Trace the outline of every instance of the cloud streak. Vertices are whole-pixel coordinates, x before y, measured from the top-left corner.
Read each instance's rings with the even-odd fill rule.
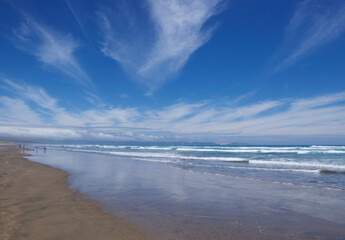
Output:
[[[39,137],[44,138],[48,136],[54,139],[54,133],[57,139],[92,140],[117,141],[127,141],[131,140],[142,141],[155,141],[197,139],[205,141],[220,136],[228,138],[250,136],[318,136],[322,135],[345,136],[345,92],[323,95],[310,98],[296,99],[267,100],[255,103],[235,106],[231,104],[219,106],[212,100],[193,103],[183,102],[183,101],[157,109],[143,110],[135,108],[123,108],[108,106],[101,108],[94,108],[77,112],[72,112],[59,106],[59,101],[48,95],[43,89],[31,86],[20,86],[6,79],[2,87],[11,93],[18,92],[15,97],[1,97],[0,106],[1,115],[0,120],[0,136],[9,137]],[[46,130],[50,133],[45,135]],[[28,91],[23,91],[24,87]]]
[[[46,66],[52,67],[71,77],[76,81],[86,86],[90,86],[92,83],[87,75],[80,65],[75,56],[75,53],[79,47],[79,43],[70,35],[62,33],[37,22],[31,17],[26,14],[23,14],[24,20],[20,27],[14,30],[14,42],[18,49],[25,51],[33,55]]]
[[[0,109],[3,114],[1,114],[0,118],[0,122],[4,123],[4,122],[9,124],[28,124],[37,125],[42,124],[42,122],[39,115],[26,104],[23,100],[19,99],[15,99],[3,96],[0,99],[1,104],[0,105]]]
[[[25,105],[25,107],[31,111],[30,116],[36,115],[40,115],[41,120],[36,122],[39,124],[54,124],[60,127],[64,126],[85,127],[113,126],[119,124],[129,121],[137,116],[136,110],[132,108],[115,108],[107,106],[99,107],[79,112],[80,113],[69,112],[64,108],[59,106],[59,101],[47,94],[45,90],[39,87],[25,84],[18,84],[8,79],[3,79],[0,83],[1,87],[17,97],[15,98],[3,97],[7,100],[2,104],[4,115],[2,123],[11,123],[11,121],[5,121],[6,117],[6,112],[16,112],[16,108],[15,104],[4,104],[4,103],[16,101],[20,101],[20,105]],[[18,111],[18,121],[21,117],[24,121],[22,123],[26,123],[26,113],[29,111]]]
[[[2,79],[0,86],[5,89],[9,92],[16,95],[25,101],[30,101],[34,103],[42,109],[48,110],[55,113],[59,112],[63,110],[62,108],[58,107],[58,101],[47,94],[45,90],[42,88],[29,85],[25,84],[18,84],[8,79]]]
[[[286,29],[286,36],[282,47],[278,55],[281,59],[275,69],[275,71],[280,71],[294,64],[303,58],[311,54],[331,41],[335,39],[343,33],[345,29],[345,3],[342,1],[330,1],[310,0],[306,0],[298,4],[290,21]]]
[[[137,24],[137,20],[126,10],[127,14],[124,14],[130,34],[122,34],[116,24],[117,19],[112,18],[111,13],[104,10],[99,13],[104,35],[103,47],[102,50],[105,55],[112,58],[117,61],[126,69],[135,73],[135,78],[145,84],[151,91],[158,87],[178,73],[193,53],[210,39],[215,26],[205,27],[205,24],[209,18],[221,12],[224,8],[224,0],[191,0],[187,1],[177,0],[166,1],[160,0],[147,0],[148,10],[153,26],[153,30],[143,33]],[[146,36],[154,31],[154,39],[148,36]]]

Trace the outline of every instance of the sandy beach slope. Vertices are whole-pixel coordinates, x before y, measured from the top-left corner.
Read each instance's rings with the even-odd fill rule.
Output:
[[[19,148],[0,141],[0,239],[30,239],[36,240],[43,239],[100,239],[104,240],[109,239],[119,239],[123,240],[130,239],[139,239],[143,240],[152,238],[132,223],[119,219],[112,215],[100,210],[99,203],[85,199],[82,195],[69,189],[67,179],[67,174],[62,171],[37,163],[31,162],[23,158],[24,153],[20,153]]]

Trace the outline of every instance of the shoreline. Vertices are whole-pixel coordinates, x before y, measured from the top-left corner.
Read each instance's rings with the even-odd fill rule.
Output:
[[[74,152],[50,150],[46,152],[24,151],[32,154],[23,153],[16,144],[5,151],[0,140],[0,191],[8,195],[0,195],[0,239],[149,239],[153,236],[159,239],[266,239],[285,239],[289,240],[316,239],[343,239],[345,228],[343,217],[344,201],[334,199],[345,199],[343,194],[336,192],[325,192],[314,189],[302,190],[295,186],[248,180],[215,175],[209,175],[177,168],[172,168],[162,164],[118,158],[111,156]],[[9,175],[13,183],[4,181]]]
[[[98,239],[137,239],[148,240],[154,238],[134,224],[126,220],[120,219],[112,214],[102,210],[99,202],[87,199],[80,193],[70,189],[67,179],[68,174],[61,170],[42,164],[30,161],[24,158],[25,153],[21,153],[18,147],[7,142],[0,142],[0,189],[1,193],[0,204],[0,239],[7,239]]]

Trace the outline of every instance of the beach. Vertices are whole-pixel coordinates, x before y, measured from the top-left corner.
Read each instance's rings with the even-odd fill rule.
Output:
[[[200,165],[208,159],[215,167],[222,163],[229,167],[233,164],[247,164],[250,172],[250,161],[227,156],[228,160],[235,162],[224,163],[225,155],[214,157],[203,155],[194,156],[177,153],[179,149],[184,152],[192,147],[195,152],[217,150],[234,152],[245,148],[167,146],[67,145],[48,145],[45,151],[42,144],[27,144],[28,150],[23,151],[16,146],[1,145],[0,168],[1,194],[1,217],[0,230],[2,239],[147,239],[180,240],[195,239],[204,240],[215,239],[220,240],[275,239],[298,240],[321,239],[345,239],[345,197],[344,190],[337,186],[332,188],[327,185],[301,185],[247,177],[200,171]],[[304,177],[324,178],[328,181],[329,176],[315,172],[301,171]],[[265,148],[265,152],[282,151],[281,147]],[[336,174],[335,179],[341,184],[342,174]],[[244,147],[248,150],[252,151],[254,147]],[[193,167],[190,161],[194,161],[197,167]],[[291,166],[287,169],[290,174]]]
[[[106,213],[100,209],[100,204],[94,201],[85,199],[81,194],[70,189],[67,180],[67,174],[60,170],[49,167],[39,163],[31,162],[23,158],[26,154],[21,153],[18,147],[5,143],[1,143],[0,150],[0,239],[26,239],[30,240],[49,239],[138,239],[153,239],[146,233],[137,226],[127,221],[117,218],[112,214]]]

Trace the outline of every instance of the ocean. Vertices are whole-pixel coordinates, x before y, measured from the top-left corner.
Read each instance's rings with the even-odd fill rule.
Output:
[[[103,209],[137,224],[145,230],[161,239],[302,239],[343,239],[345,232],[345,146],[249,146],[192,145],[105,144],[46,144],[42,143],[29,145],[35,151],[30,151],[29,160],[45,164],[66,171],[69,175],[68,179],[71,189],[82,193],[88,198],[99,201],[102,205]]]
[[[314,145],[310,146],[211,146],[161,145],[157,146],[153,145],[113,145],[109,144],[105,145],[95,144],[49,144],[47,148],[59,150],[103,154],[131,159],[133,160],[155,162],[203,173],[233,176],[244,178],[252,178],[264,181],[278,182],[284,184],[294,184],[302,186],[311,187],[328,188],[336,190],[345,190],[345,146],[318,146]]]

